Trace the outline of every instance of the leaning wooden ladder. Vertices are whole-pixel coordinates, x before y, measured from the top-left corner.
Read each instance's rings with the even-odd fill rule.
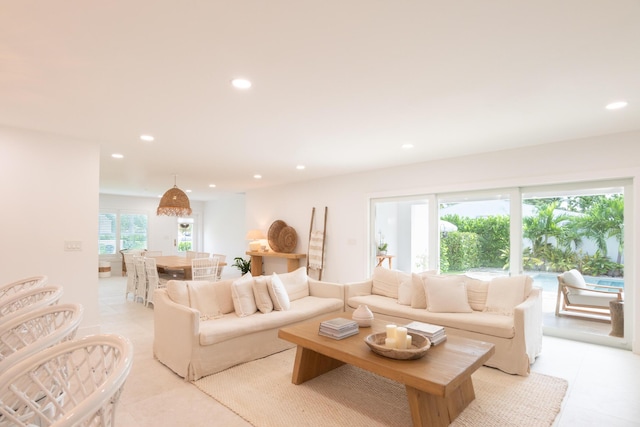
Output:
[[[314,230],[315,211],[315,207],[313,207],[311,216],[307,260],[307,274],[309,274],[309,270],[318,270],[318,280],[322,280],[322,274],[324,263],[324,252],[326,232],[327,214],[329,208],[325,207],[324,214],[324,223],[322,231]]]

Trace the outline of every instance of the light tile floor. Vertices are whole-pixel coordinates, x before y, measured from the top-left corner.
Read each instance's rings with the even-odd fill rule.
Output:
[[[124,298],[126,280],[122,277],[100,278],[100,291],[101,327],[103,333],[118,333],[127,337],[133,342],[135,351],[133,368],[129,376],[118,408],[117,423],[119,427],[203,426],[210,425],[230,427],[249,426],[244,420],[176,375],[153,358],[152,349],[153,335],[153,309]],[[561,413],[556,422],[556,426],[575,426],[640,427],[640,356],[629,351],[544,336],[543,343],[543,353],[532,367],[532,371],[564,378],[569,381],[569,387]]]

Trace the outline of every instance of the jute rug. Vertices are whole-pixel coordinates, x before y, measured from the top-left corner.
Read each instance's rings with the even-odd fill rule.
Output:
[[[257,427],[308,426],[346,426],[350,427],[397,426],[411,426],[411,420],[404,386],[355,367],[346,365],[297,386],[290,382],[295,353],[295,348],[268,357],[237,366],[194,382],[197,387]],[[476,394],[476,398],[451,425],[460,427],[465,426],[499,427],[550,426],[559,412],[567,387],[567,380],[534,373],[527,377],[509,375],[495,369],[481,367],[472,377]]]

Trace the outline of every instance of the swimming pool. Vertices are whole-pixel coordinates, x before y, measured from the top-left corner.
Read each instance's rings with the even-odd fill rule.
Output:
[[[558,281],[557,277],[559,273],[524,272],[534,279],[534,286],[541,287],[543,291],[556,293],[558,288]],[[604,277],[599,277],[585,276],[584,278],[587,283],[624,288],[624,279],[620,278]]]

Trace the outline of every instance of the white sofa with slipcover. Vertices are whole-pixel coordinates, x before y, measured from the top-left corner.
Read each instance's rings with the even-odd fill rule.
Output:
[[[339,314],[344,311],[344,285],[316,280],[307,276],[305,266],[289,273],[252,277],[249,272],[240,278],[212,282],[206,281],[169,281],[166,288],[156,290],[154,297],[154,356],[180,376],[188,380],[195,380],[238,364],[257,359],[295,346],[277,337],[278,328],[325,316],[332,313]]]
[[[370,280],[345,284],[345,311],[352,312],[361,304],[367,305],[377,318],[401,325],[416,321],[444,326],[447,335],[456,335],[495,344],[495,354],[485,364],[511,374],[528,375],[530,366],[541,351],[542,333],[542,304],[541,289],[532,286],[533,280],[528,276],[496,277],[485,281],[463,275],[437,275],[433,272],[416,273],[410,274],[377,266]]]

